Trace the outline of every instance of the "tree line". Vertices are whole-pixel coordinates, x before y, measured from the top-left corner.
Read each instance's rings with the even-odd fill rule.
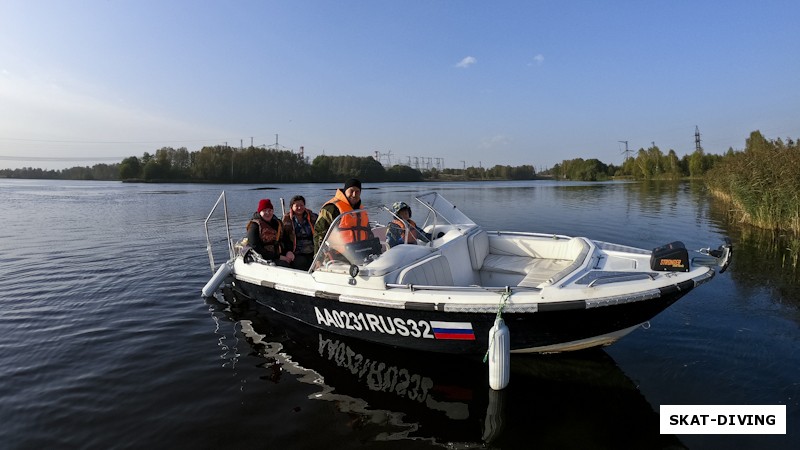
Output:
[[[47,170],[39,168],[26,167],[18,169],[0,169],[0,178],[39,179],[83,180],[119,180],[119,164],[97,164],[91,167],[86,166],[82,167],[78,166],[66,169],[58,170]]]
[[[75,167],[58,171],[29,168],[0,170],[0,177],[19,178],[185,182],[245,183],[336,182],[353,177],[369,182],[382,182],[386,181],[409,182],[431,180],[528,180],[546,177],[558,180],[601,181],[616,178],[625,178],[639,180],[700,178],[724,159],[736,154],[731,147],[725,155],[707,154],[701,149],[679,158],[672,148],[665,154],[656,146],[639,149],[635,157],[626,158],[622,165],[607,164],[597,159],[577,158],[563,161],[549,170],[537,173],[531,165],[516,166],[496,165],[490,168],[472,167],[419,170],[405,165],[397,165],[387,168],[371,157],[320,155],[311,162],[296,152],[258,147],[239,148],[221,145],[204,147],[198,151],[191,152],[185,148],[164,147],[152,153],[146,152],[140,157],[132,156],[124,159],[118,164],[99,164],[91,167]]]
[[[153,155],[145,153],[142,158],[130,157],[120,162],[120,180],[138,179],[147,180],[177,180],[206,182],[251,183],[269,181],[278,183],[295,182],[337,182],[349,178],[358,178],[366,182],[408,182],[447,179],[534,179],[536,174],[531,165],[515,167],[497,165],[490,169],[470,167],[462,169],[435,169],[420,170],[404,165],[396,165],[386,168],[371,156],[362,157],[349,155],[341,156],[319,155],[310,162],[299,154],[288,150],[277,150],[258,147],[239,149],[227,146],[203,147],[199,152],[188,152],[185,148],[173,149],[168,147],[160,149]]]
[[[695,178],[701,177],[718,162],[722,159],[722,155],[707,154],[701,149],[679,158],[675,151],[671,149],[665,155],[656,145],[646,149],[642,148],[638,150],[635,157],[628,157],[621,166],[606,164],[596,159],[585,160],[581,158],[563,161],[541,175],[551,175],[554,179],[584,181],[603,181],[615,178],[627,178],[639,180],[651,180],[658,179],[675,180],[688,177]],[[729,149],[729,153],[734,151]]]
[[[152,153],[146,152],[140,157],[134,156],[125,158],[118,164],[99,164],[92,167],[77,167],[61,170],[46,170],[30,168],[0,170],[0,177],[17,178],[101,180],[141,181],[150,182],[286,183],[295,182],[336,182],[355,177],[367,182],[409,182],[429,180],[481,180],[500,179],[505,180],[536,179],[536,174],[532,166],[525,165],[517,167],[497,165],[491,168],[469,167],[462,169],[435,169],[420,170],[404,165],[396,165],[386,168],[373,157],[319,155],[311,162],[299,154],[288,150],[278,150],[252,146],[243,149],[227,146],[208,146],[192,153],[184,147],[178,148],[164,147]]]

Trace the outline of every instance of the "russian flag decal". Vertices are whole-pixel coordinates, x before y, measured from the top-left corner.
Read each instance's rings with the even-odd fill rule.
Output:
[[[464,340],[475,340],[475,335],[471,323],[465,322],[449,322],[431,321],[430,323],[433,329],[435,339]]]

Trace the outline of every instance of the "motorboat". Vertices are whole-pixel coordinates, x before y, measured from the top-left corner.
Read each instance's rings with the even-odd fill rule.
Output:
[[[207,223],[221,203],[226,205],[224,191],[206,219],[206,235],[213,276],[202,292],[209,297],[223,284],[234,290],[238,300],[258,308],[266,308],[326,332],[400,348],[452,354],[485,355],[493,340],[492,328],[500,317],[507,328],[509,353],[553,353],[609,345],[636,329],[697,287],[727,269],[734,250],[728,238],[717,249],[705,248],[691,254],[679,240],[649,250],[580,237],[532,232],[493,231],[484,229],[436,191],[417,196],[420,234],[412,240],[412,227],[405,221],[404,243],[389,248],[385,234],[391,222],[402,220],[384,205],[339,215],[324,238],[310,270],[305,271],[278,266],[249,250],[245,242],[232,240],[225,205],[225,220],[229,257],[225,263],[215,266]],[[371,231],[367,239],[342,243],[339,225],[347,215],[368,213]]]

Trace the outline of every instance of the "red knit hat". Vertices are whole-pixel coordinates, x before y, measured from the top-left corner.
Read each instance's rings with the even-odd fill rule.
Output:
[[[259,213],[265,209],[274,209],[270,199],[261,199],[258,204],[257,212]]]

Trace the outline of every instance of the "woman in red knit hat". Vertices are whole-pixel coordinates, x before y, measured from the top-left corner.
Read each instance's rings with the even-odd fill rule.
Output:
[[[273,205],[269,199],[260,199],[257,210],[253,217],[247,224],[247,232],[248,244],[265,259],[273,262],[278,265],[288,267],[294,259],[294,255],[292,251],[293,244],[289,235],[284,232],[282,223],[274,215]]]

